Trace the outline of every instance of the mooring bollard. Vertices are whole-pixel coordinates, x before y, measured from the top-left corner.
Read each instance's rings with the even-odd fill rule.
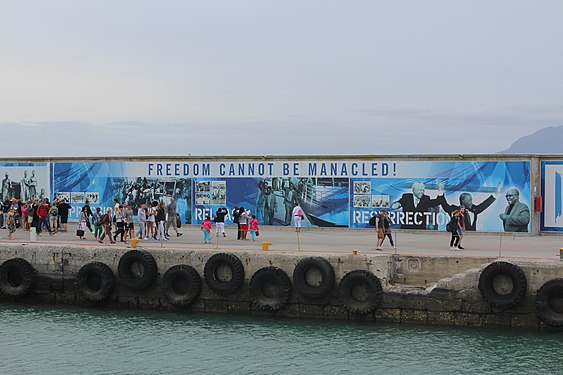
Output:
[[[352,254],[355,255],[359,254],[358,253],[358,250],[352,250]]]
[[[269,250],[269,246],[270,244],[271,246],[272,242],[271,242],[266,241],[262,242],[262,249],[263,251],[267,251]]]
[[[563,248],[560,248],[560,252],[559,257],[560,255],[560,260],[562,260],[563,262]]]
[[[30,242],[36,242],[37,238],[37,236],[36,227],[30,227],[29,234],[30,232]]]

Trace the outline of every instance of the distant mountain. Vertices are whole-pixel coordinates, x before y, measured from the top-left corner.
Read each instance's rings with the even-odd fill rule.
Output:
[[[551,154],[559,154],[563,153],[563,126],[559,126],[555,127],[550,127],[544,128],[530,135],[522,137],[517,140],[506,150],[499,152],[506,154],[538,153]]]

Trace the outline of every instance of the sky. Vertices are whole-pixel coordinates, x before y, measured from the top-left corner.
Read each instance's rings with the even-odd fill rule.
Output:
[[[563,125],[563,21],[563,2],[559,0],[436,1],[322,0],[209,0],[48,0],[0,0],[0,130],[16,142],[5,140],[0,150],[2,156],[247,155],[425,154],[495,153],[508,148],[514,141],[545,127]]]

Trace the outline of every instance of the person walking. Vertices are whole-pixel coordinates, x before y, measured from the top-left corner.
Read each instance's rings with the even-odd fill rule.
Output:
[[[249,224],[251,216],[250,215],[250,210],[245,210],[242,206],[240,209],[240,214],[239,221],[240,225],[241,237],[242,240],[246,240],[249,228]]]
[[[49,210],[49,220],[51,228],[53,232],[53,233],[57,233],[58,216],[59,212],[57,204],[54,200]]]
[[[210,234],[212,226],[212,223],[209,216],[206,216],[205,220],[203,221],[201,225],[201,229],[203,233],[204,244],[211,243],[211,236]]]
[[[96,240],[99,240],[102,235],[103,231],[102,217],[101,208],[97,206],[92,216],[92,223],[94,227],[94,236]]]
[[[143,239],[144,240],[148,240],[147,233],[147,212],[144,201],[140,206],[138,210],[137,219],[138,219],[139,229],[136,236]]]
[[[239,219],[240,218],[241,210],[238,206],[238,205],[235,204],[232,213],[233,222],[237,224],[237,240],[240,240],[242,235]]]
[[[177,237],[181,236],[183,234],[178,231],[177,220],[177,215],[176,204],[174,198],[170,198],[170,201],[168,205],[166,205],[167,220],[166,225],[166,233],[169,237],[168,231],[171,225],[172,225]]]
[[[459,242],[459,233],[458,233],[460,217],[460,210],[458,209],[453,211],[451,215],[451,219],[447,226],[447,230],[451,233],[450,248],[453,251],[458,251],[460,250],[458,246]]]
[[[166,210],[166,206],[164,202],[162,201],[161,201],[158,207],[155,219],[157,230],[157,235],[155,239],[159,240],[160,241],[167,241],[168,239],[165,235]]]
[[[250,229],[252,241],[255,241],[255,238],[259,231],[259,223],[255,215],[252,215],[252,217],[250,221]]]
[[[68,204],[67,200],[64,198],[59,201],[59,206],[58,206],[60,218],[61,227],[61,231],[63,232],[67,232],[68,228],[68,219],[69,211],[71,208],[70,204]]]
[[[87,226],[86,222],[88,221],[87,213],[87,209],[86,206],[83,206],[80,213],[79,222],[77,233],[80,239],[85,239],[84,232]]]
[[[111,244],[114,244],[115,242],[112,238],[111,230],[112,226],[112,210],[111,208],[107,208],[106,213],[102,216],[102,220],[101,220],[104,231],[104,232],[98,240],[99,243],[103,244],[104,238],[107,236],[109,239]]]
[[[225,228],[225,217],[228,213],[228,212],[227,208],[223,207],[219,207],[216,212],[214,220],[216,228],[216,236],[219,236],[219,233],[222,233],[223,237],[226,237]]]
[[[92,210],[91,209],[89,200],[86,200],[85,203],[85,207],[84,205],[85,211],[86,220],[85,224],[91,233],[93,232],[92,227],[90,222],[90,218],[93,214]]]
[[[389,238],[390,243],[393,248],[396,248],[394,244],[391,232],[391,223],[389,218],[388,213],[384,208],[376,216],[376,222],[375,229],[377,233],[377,241],[376,250],[383,250],[382,246],[384,241],[386,237]]]
[[[42,226],[46,227],[49,233],[49,235],[53,235],[53,232],[51,231],[49,219],[49,211],[50,207],[47,198],[42,198],[41,203],[37,208],[36,212],[37,212],[38,219],[37,226],[37,234],[39,235],[40,234],[42,230]]]
[[[300,232],[301,224],[302,220],[304,219],[304,215],[303,211],[300,206],[299,203],[295,203],[295,207],[293,209],[292,214],[294,222],[296,232]]]
[[[115,221],[117,229],[113,236],[114,243],[117,239],[117,236],[120,235],[120,240],[121,242],[125,242],[124,238],[125,228],[125,224],[123,214],[123,206],[119,205],[117,210],[115,213]]]
[[[25,231],[29,231],[30,225],[28,224],[30,224],[28,220],[29,213],[28,212],[28,202],[24,202],[21,207],[22,217],[21,215],[22,219],[23,227]]]
[[[153,201],[148,209],[147,228],[147,237],[151,237],[156,240],[156,227],[155,220],[157,212],[157,202]]]
[[[13,236],[16,230],[15,212],[14,208],[10,207],[7,214],[6,219],[6,223],[8,231],[8,239],[10,240],[14,240]]]
[[[460,212],[458,220],[458,227],[459,225],[458,232],[459,238],[458,245],[458,249],[460,250],[464,250],[464,247],[462,247],[462,242],[466,228],[465,225],[465,217],[466,211],[465,213],[465,208],[462,204],[459,209]]]
[[[132,207],[130,203],[127,203],[124,210],[125,234],[124,232],[125,241],[127,241],[127,237],[131,238],[130,239],[134,237],[134,213]]]

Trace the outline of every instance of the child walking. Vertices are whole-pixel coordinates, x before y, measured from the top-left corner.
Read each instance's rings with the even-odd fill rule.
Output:
[[[210,216],[206,216],[206,217],[202,224],[201,225],[201,229],[203,232],[204,243],[211,243],[211,234],[212,223],[210,219]]]
[[[255,215],[252,215],[252,217],[250,221],[250,229],[252,241],[255,241],[255,237],[257,233],[259,230],[259,223]]]

